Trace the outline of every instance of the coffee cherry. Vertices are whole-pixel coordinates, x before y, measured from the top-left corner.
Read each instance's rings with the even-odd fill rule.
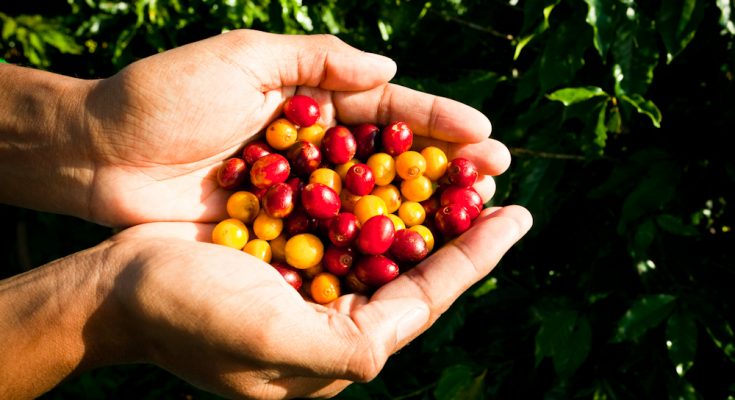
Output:
[[[394,158],[386,153],[375,153],[369,157],[366,163],[371,169],[374,175],[376,184],[381,186],[390,184],[394,179],[396,175],[396,167]]]
[[[353,212],[362,225],[363,224],[372,217],[378,215],[383,215],[388,214],[386,204],[380,197],[372,195],[367,195],[361,197],[355,204]]]
[[[426,161],[426,169],[423,174],[435,182],[440,180],[446,173],[448,162],[446,154],[440,148],[433,146],[429,146],[421,150],[421,154]]]
[[[427,246],[428,252],[432,252],[435,243],[433,234],[430,229],[423,225],[415,225],[407,229],[416,232],[421,235],[425,242]]]
[[[246,191],[239,191],[232,194],[227,200],[226,207],[227,212],[230,217],[238,219],[247,224],[251,223],[260,211],[260,201],[253,193]]]
[[[402,203],[402,199],[400,191],[397,187],[391,184],[387,184],[389,185],[375,187],[371,193],[373,195],[380,197],[384,201],[387,208],[387,213],[393,213],[397,211]]]
[[[300,269],[305,269],[313,267],[319,264],[322,260],[324,249],[322,242],[315,235],[307,233],[302,233],[289,238],[285,247],[286,262],[293,267]]]
[[[357,248],[364,254],[371,254],[375,255],[385,253],[390,247],[393,241],[395,231],[395,227],[390,218],[384,215],[377,215],[367,220],[361,227],[356,242]]]
[[[413,142],[413,134],[408,125],[403,122],[395,122],[383,128],[382,135],[382,146],[385,152],[394,157],[410,149]]]
[[[335,300],[341,295],[340,281],[336,276],[328,272],[324,272],[315,276],[311,283],[310,292],[312,299],[319,304],[325,304]]]
[[[380,129],[376,126],[372,124],[362,124],[357,126],[353,130],[353,134],[355,138],[357,146],[356,154],[356,158],[363,160],[365,160],[376,151],[378,136],[380,133]]]
[[[258,238],[265,240],[272,240],[278,237],[283,230],[283,219],[270,217],[263,209],[259,214],[255,219],[253,223],[253,231]]]
[[[286,100],[283,107],[283,112],[288,120],[297,125],[300,126],[306,127],[314,125],[320,116],[320,109],[316,101],[311,97],[303,95],[294,95]]]
[[[321,163],[322,158],[319,148],[313,144],[307,141],[296,141],[288,150],[286,156],[289,161],[293,174],[300,176],[307,176],[317,169]]]
[[[388,258],[382,255],[368,255],[360,258],[354,268],[354,272],[359,281],[370,287],[379,287],[391,281],[397,277],[399,273],[399,268],[397,264]]]
[[[261,140],[257,140],[246,145],[243,150],[243,158],[247,164],[252,166],[256,161],[266,155],[271,154],[275,152],[275,150],[265,142]]]
[[[440,207],[441,209],[440,197],[435,193],[428,199],[420,202],[425,211],[425,215],[429,218],[433,218]]]
[[[327,130],[322,141],[322,145],[323,155],[326,160],[333,164],[340,164],[348,162],[349,160],[353,158],[356,152],[356,142],[354,137],[347,127],[337,125]]]
[[[222,163],[217,173],[217,181],[220,187],[229,190],[239,187],[244,181],[247,176],[247,165],[243,159],[233,157],[226,160]]]
[[[322,140],[325,134],[325,130],[320,124],[315,124],[307,127],[299,127],[297,135],[297,140],[302,140],[307,141],[313,144],[318,147],[321,147]]]
[[[309,183],[303,188],[301,196],[301,201],[304,208],[308,214],[316,218],[323,219],[333,217],[337,215],[341,206],[340,198],[334,190],[327,186],[319,183]]]
[[[285,262],[285,246],[287,239],[287,234],[283,233],[276,238],[269,241],[269,244],[271,248],[272,260],[276,261]]]
[[[251,184],[259,188],[264,189],[269,187],[274,184],[286,181],[290,173],[290,167],[287,159],[281,155],[276,153],[273,153],[265,156],[257,160],[253,165],[250,171]]]
[[[301,273],[303,277],[310,280],[312,279],[319,274],[325,271],[321,262],[316,265],[302,270],[301,269]]]
[[[396,157],[395,161],[396,163],[396,172],[402,179],[407,180],[418,178],[423,175],[427,164],[425,158],[420,153],[413,151],[405,151]]]
[[[300,207],[298,207],[289,215],[284,220],[284,230],[291,236],[301,233],[306,233],[314,231],[318,226],[318,220],[315,218],[309,215]]]
[[[294,202],[294,195],[292,187],[286,183],[276,183],[268,189],[263,197],[262,202],[263,208],[268,215],[274,218],[286,218],[293,210],[295,205]]]
[[[344,247],[351,245],[357,237],[360,230],[358,219],[354,214],[347,212],[342,212],[328,222],[328,235],[330,240],[335,246]]]
[[[480,213],[483,207],[482,198],[473,187],[466,187],[450,186],[445,188],[440,197],[441,206],[452,204],[458,204],[464,206],[469,213],[471,220],[474,220]]]
[[[242,221],[232,218],[221,221],[217,224],[212,232],[212,242],[216,244],[222,245],[240,250],[244,247],[248,240],[249,236],[247,228]]]
[[[281,274],[286,282],[292,287],[298,291],[302,286],[303,281],[299,272],[294,269],[286,264],[281,262],[274,262],[271,264],[273,268]]]
[[[327,271],[337,276],[345,276],[350,272],[353,264],[356,259],[356,255],[353,249],[349,247],[345,247],[329,246],[325,252],[322,260],[322,264]]]
[[[414,179],[401,181],[401,194],[408,200],[418,202],[424,201],[431,197],[433,190],[432,182],[425,176],[420,176]]]
[[[333,170],[337,173],[341,180],[344,181],[349,170],[353,165],[360,163],[359,159],[353,158],[351,159],[345,163],[339,164],[334,166]]]
[[[406,225],[404,221],[398,216],[394,214],[387,214],[387,217],[389,217],[393,223],[396,232],[403,229],[406,229]]]
[[[272,122],[268,127],[266,131],[266,142],[272,147],[277,150],[286,150],[297,141],[297,127],[288,120],[284,118],[279,118]]]
[[[341,208],[341,212],[347,212],[354,213],[355,204],[357,203],[362,196],[356,195],[345,189],[340,192]]]
[[[450,182],[455,186],[466,187],[472,186],[476,181],[478,177],[478,171],[476,165],[470,160],[463,158],[454,158],[449,164],[447,168],[447,176]]]
[[[428,248],[422,236],[414,231],[405,229],[395,233],[394,239],[389,251],[392,258],[397,261],[403,263],[415,264],[424,259],[428,254]]]
[[[469,229],[471,222],[470,214],[464,206],[455,204],[452,204],[441,207],[435,216],[435,221],[437,229],[446,237],[452,237],[457,236]]]
[[[338,194],[340,194],[342,190],[342,180],[339,176],[334,170],[327,168],[319,168],[312,172],[309,178],[309,183],[320,183],[325,185],[331,188]]]
[[[360,163],[352,166],[348,171],[345,178],[345,187],[353,193],[360,196],[369,194],[373,189],[375,185],[375,181],[372,170],[365,164]]]
[[[399,217],[405,222],[406,226],[410,227],[416,225],[422,224],[425,220],[426,215],[424,207],[419,203],[411,201],[407,201],[402,204],[399,209],[398,212]]]
[[[244,246],[243,251],[269,264],[272,258],[272,253],[270,244],[266,241],[261,239],[252,239]]]

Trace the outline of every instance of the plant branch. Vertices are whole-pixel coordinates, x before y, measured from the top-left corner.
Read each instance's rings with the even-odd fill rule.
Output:
[[[443,18],[448,21],[454,22],[469,28],[489,34],[494,36],[500,38],[510,41],[514,39],[513,35],[500,32],[488,26],[484,26],[470,21],[465,20],[455,16],[448,15],[444,13],[430,9],[429,12],[439,16]]]

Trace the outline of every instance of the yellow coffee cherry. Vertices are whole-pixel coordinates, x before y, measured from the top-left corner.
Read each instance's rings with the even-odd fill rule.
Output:
[[[419,176],[418,178],[401,181],[401,193],[409,201],[421,202],[430,198],[433,192],[433,185],[430,179],[425,176]]]
[[[238,219],[247,224],[250,224],[258,214],[260,210],[260,202],[256,195],[247,191],[237,191],[228,198],[226,205],[227,212],[230,217]]]
[[[253,231],[258,238],[265,240],[272,240],[278,237],[281,233],[283,229],[283,223],[282,219],[270,217],[262,210],[253,222]]]
[[[313,144],[319,148],[325,133],[325,129],[319,124],[315,124],[308,127],[302,127],[298,129],[297,140],[302,140],[307,141]]]
[[[398,155],[395,160],[395,166],[396,172],[403,180],[410,180],[422,176],[427,167],[427,163],[424,157],[419,153],[415,151],[407,151]]]
[[[338,174],[342,181],[344,181],[347,173],[350,168],[354,165],[359,163],[361,162],[357,159],[354,158],[345,163],[341,164],[335,166],[334,171]]]
[[[291,122],[284,118],[279,118],[271,123],[266,130],[266,142],[272,147],[277,150],[283,150],[287,149],[297,141],[298,130]]]
[[[372,169],[376,185],[382,186],[390,184],[394,179],[396,175],[396,167],[395,160],[388,153],[375,153],[369,157],[366,164]]]
[[[262,239],[253,239],[244,246],[243,251],[253,256],[262,260],[267,263],[270,263],[272,256],[272,252],[270,244],[266,241]]]
[[[448,164],[448,160],[446,155],[440,148],[433,146],[428,146],[421,151],[421,155],[426,159],[426,169],[423,174],[429,178],[429,179],[435,182],[441,179],[445,175]]]
[[[322,242],[315,235],[307,233],[302,233],[292,236],[287,242],[285,248],[286,262],[293,267],[300,269],[306,269],[317,266],[322,260],[324,249]]]
[[[212,242],[216,244],[222,245],[240,250],[244,247],[248,240],[249,236],[247,228],[243,222],[238,219],[230,218],[222,221],[217,224],[212,232]]]
[[[387,215],[391,220],[393,222],[395,231],[398,231],[402,229],[406,229],[406,225],[402,219],[398,216],[394,214],[387,214]]]
[[[415,225],[407,229],[417,232],[420,234],[426,243],[429,252],[431,252],[434,246],[435,240],[434,242],[434,237],[430,229],[423,225]]]
[[[285,260],[285,245],[287,241],[287,237],[285,233],[282,232],[278,237],[269,241],[270,246],[272,254],[272,260],[284,262]]]
[[[315,276],[310,286],[310,293],[312,298],[316,303],[325,304],[337,299],[341,293],[339,278],[328,272],[323,272]]]
[[[361,225],[365,223],[370,218],[377,215],[387,215],[387,207],[384,201],[380,197],[373,195],[364,195],[355,204],[353,213],[358,219]]]
[[[336,171],[328,168],[318,168],[312,172],[309,178],[309,183],[320,183],[325,185],[329,187],[334,190],[338,194],[340,194],[342,190],[342,180]]]
[[[399,189],[395,186],[391,184],[381,186],[376,186],[370,194],[380,197],[385,202],[387,209],[387,213],[392,213],[396,212],[401,204],[401,194]]]
[[[406,226],[410,227],[421,224],[425,221],[426,215],[424,207],[420,203],[412,201],[405,201],[400,207],[398,211],[399,217],[405,222]]]

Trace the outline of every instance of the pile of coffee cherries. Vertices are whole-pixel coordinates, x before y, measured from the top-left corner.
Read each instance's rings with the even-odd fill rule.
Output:
[[[218,223],[212,233],[212,242],[244,251],[270,264],[297,290],[306,298],[323,305],[348,292],[367,293],[390,281],[428,256],[435,247],[467,230],[483,208],[483,201],[473,187],[479,175],[476,166],[465,158],[456,158],[450,161],[440,148],[429,146],[419,151],[411,150],[414,134],[404,122],[395,122],[382,128],[371,124],[363,124],[350,128],[339,125],[326,129],[317,123],[321,111],[315,100],[307,96],[295,95],[285,101],[282,116],[267,127],[264,140],[251,141],[243,149],[242,156],[226,159],[218,170],[217,181],[222,188],[235,191],[228,199],[226,207],[229,218]]]

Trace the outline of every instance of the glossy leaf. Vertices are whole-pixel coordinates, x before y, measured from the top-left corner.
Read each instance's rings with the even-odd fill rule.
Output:
[[[607,93],[599,87],[588,86],[586,87],[573,87],[560,89],[553,92],[547,96],[550,100],[559,101],[563,103],[566,106],[591,99],[595,97],[603,97],[601,96],[610,97]]]
[[[624,95],[619,98],[627,103],[631,105],[640,113],[645,115],[649,117],[655,127],[660,128],[662,117],[661,111],[658,108],[651,100],[648,100],[637,94],[630,95]]]
[[[442,373],[437,383],[437,386],[433,392],[434,396],[437,400],[459,400],[471,398],[474,399],[482,399],[482,390],[484,379],[484,373],[477,378],[473,377],[474,374],[472,368],[466,365],[456,365],[445,369]]]
[[[716,0],[716,4],[719,9],[721,14],[719,21],[720,24],[723,28],[723,30],[731,35],[735,35],[735,21],[733,21],[733,15],[732,4],[731,0]]]
[[[664,294],[646,296],[638,299],[624,315],[619,319],[613,342],[619,342],[628,340],[635,341],[649,330],[655,327],[668,317],[674,307],[676,296]]]
[[[616,22],[619,20],[622,6],[621,2],[606,0],[585,0],[588,6],[588,11],[586,21],[592,28],[594,35],[593,39],[594,45],[601,57],[605,60],[609,49],[615,39],[616,31]]]
[[[586,358],[591,346],[591,328],[587,319],[578,315],[576,311],[564,309],[560,309],[542,316],[541,327],[535,337],[536,347],[535,357],[537,366],[544,357],[551,357],[556,371],[563,379],[572,376]]]
[[[694,320],[691,315],[679,312],[675,312],[668,319],[666,331],[666,343],[669,357],[676,369],[678,375],[683,376],[689,368],[693,365],[696,352],[697,342],[697,328]]]
[[[663,0],[657,16],[656,26],[660,34],[667,49],[667,62],[671,62],[689,43],[693,38],[702,19],[704,14],[704,1],[700,0]]]
[[[656,33],[653,27],[653,22],[640,19],[639,14],[634,13],[632,19],[622,19],[616,31],[616,38],[611,49],[613,56],[613,76],[615,80],[615,92],[617,96],[633,93],[645,93],[652,82],[654,70],[659,60]]]

